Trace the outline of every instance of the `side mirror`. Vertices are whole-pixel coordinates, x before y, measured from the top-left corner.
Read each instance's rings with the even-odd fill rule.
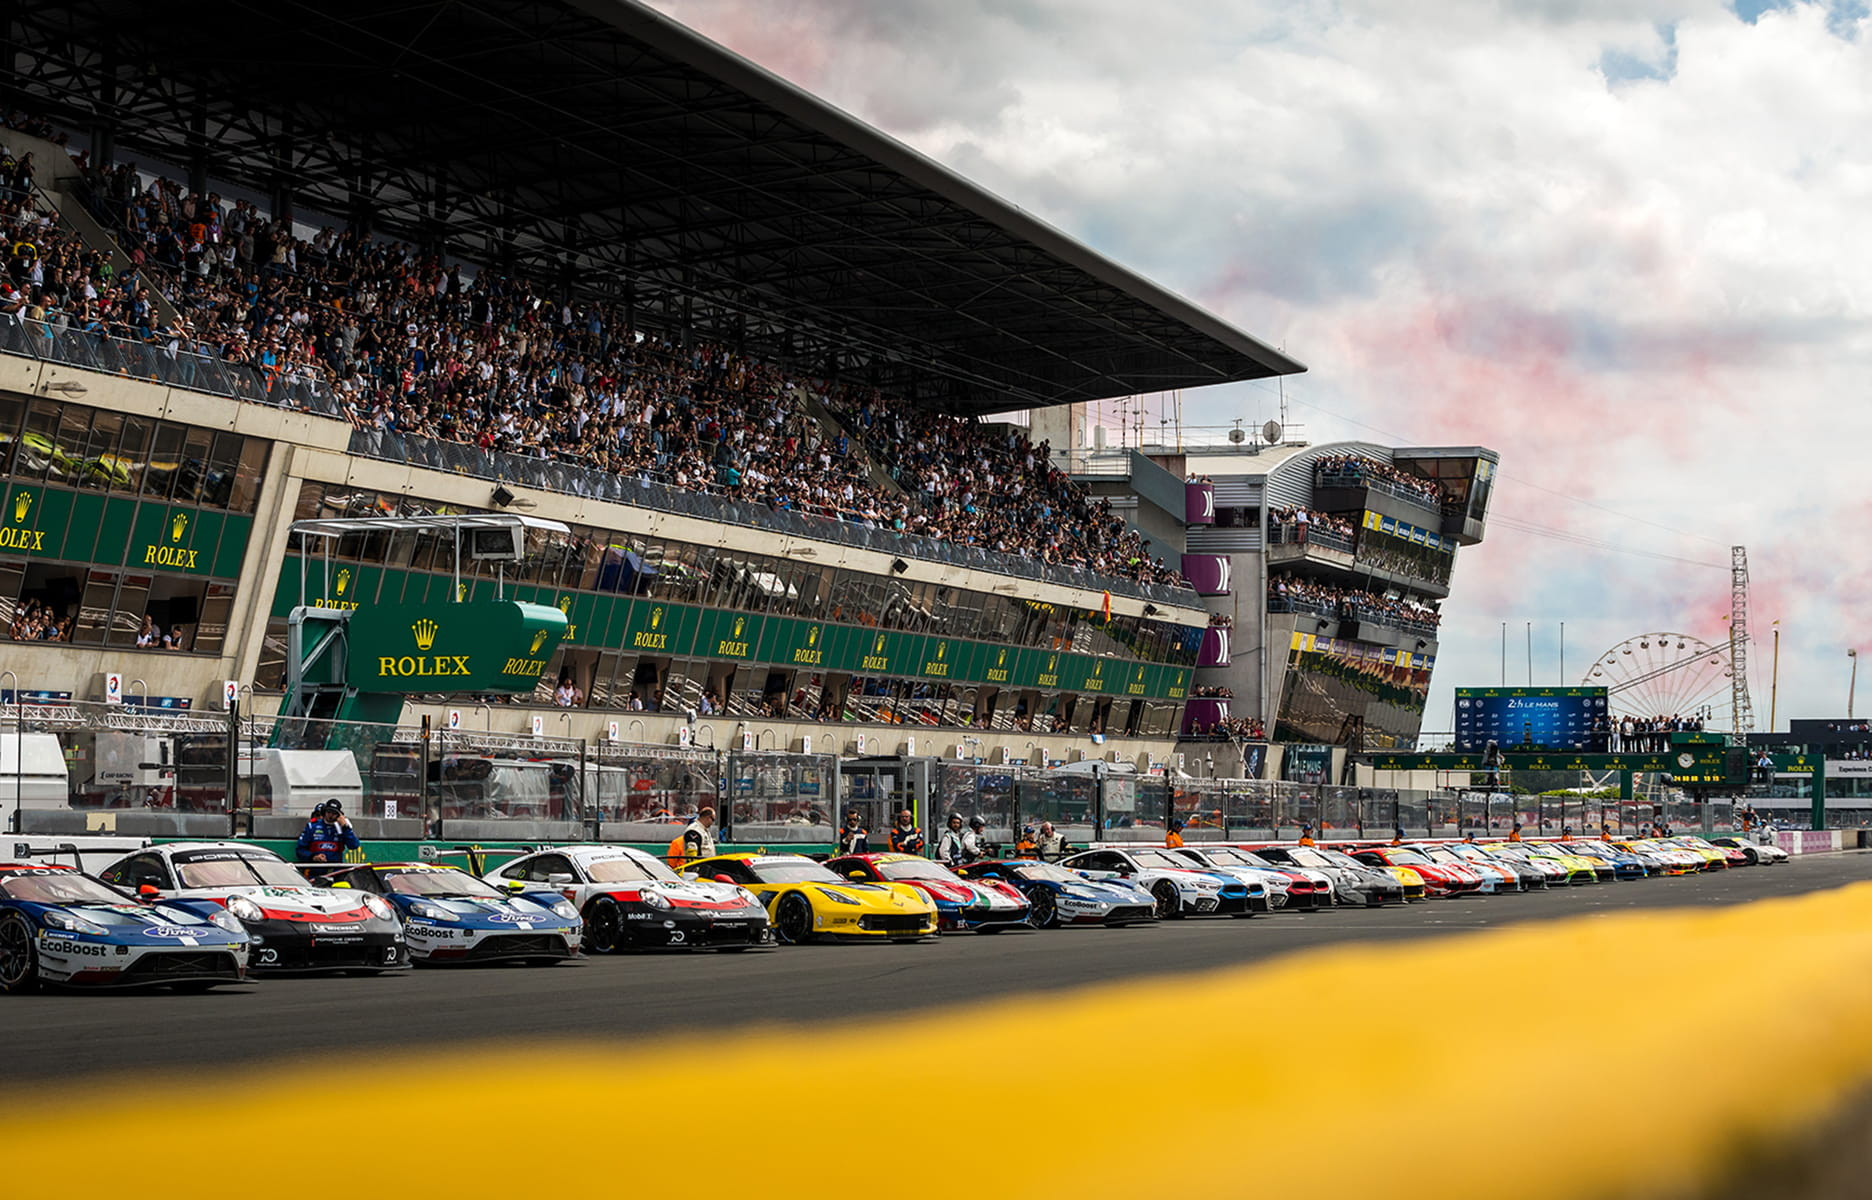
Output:
[[[713,880],[720,883],[733,885],[735,882],[732,877],[724,873],[713,875]]]
[[[151,884],[142,884],[135,890],[139,902],[150,903],[160,898],[160,890]]]
[[[867,881],[867,874],[862,870],[854,870],[849,872],[847,877],[852,880],[862,882]]]
[[[569,873],[557,872],[549,873],[545,882],[550,885],[559,885],[570,884],[574,882],[574,877]]]
[[[511,880],[506,882],[506,888],[509,893],[517,895],[525,891],[527,886],[526,881],[518,880]],[[565,882],[570,882],[569,878],[562,880],[556,876],[549,878],[548,883]]]

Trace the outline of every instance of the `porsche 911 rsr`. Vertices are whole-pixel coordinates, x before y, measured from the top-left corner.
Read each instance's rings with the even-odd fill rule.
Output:
[[[710,872],[679,875],[652,854],[629,847],[605,844],[578,844],[550,848],[526,854],[485,875],[486,880],[502,889],[518,883],[529,891],[554,892],[576,909],[584,921],[584,948],[587,954],[660,947],[737,950],[774,945],[769,913],[756,894]]]
[[[1257,855],[1285,870],[1303,873],[1319,888],[1322,884],[1334,904],[1376,906],[1389,902],[1402,903],[1406,898],[1404,886],[1392,874],[1382,868],[1372,867],[1323,847],[1291,845],[1257,847]]]
[[[176,842],[147,847],[124,856],[99,873],[104,881],[152,899],[211,901],[222,906],[246,930],[251,942],[250,969],[257,971],[350,971],[374,973],[409,967],[402,923],[393,907],[382,897],[352,890],[313,886],[274,852],[247,842]]]
[[[300,869],[322,885],[359,890],[384,897],[402,917],[409,954],[416,965],[503,961],[554,962],[577,956],[583,926],[575,907],[555,893],[504,892],[457,868],[428,862],[318,865],[300,864]]]
[[[245,979],[250,942],[240,923],[211,903],[146,904],[75,869],[44,864],[0,864],[0,993],[18,993],[39,985],[111,988],[166,987],[193,991]]]
[[[1785,864],[1791,861],[1791,857],[1787,851],[1772,843],[1760,843],[1737,837],[1718,837],[1710,839],[1712,845],[1727,849],[1738,849],[1742,851],[1747,862],[1765,865]]]
[[[1431,896],[1451,896],[1476,892],[1482,887],[1482,878],[1473,871],[1449,862],[1437,863],[1415,850],[1400,846],[1363,846],[1352,852],[1354,859],[1371,866],[1399,866],[1408,868],[1424,878],[1427,894]]]
[[[821,937],[916,940],[937,933],[937,908],[925,893],[909,884],[887,882],[861,883],[839,877],[823,864],[797,854],[730,854],[688,864],[684,874],[729,881],[754,893],[766,906],[780,941],[795,943]]]
[[[1027,859],[977,861],[959,867],[958,872],[963,878],[1005,882],[1025,895],[1031,905],[1029,923],[1037,928],[1056,928],[1063,925],[1098,924],[1113,927],[1156,921],[1156,902],[1151,893],[1125,879],[1093,880],[1053,863]]]
[[[1160,917],[1178,917],[1188,915],[1225,915],[1245,917],[1252,915],[1250,887],[1235,878],[1204,870],[1158,846],[1106,846],[1082,852],[1063,860],[1061,865],[1094,878],[1128,879],[1151,891]]]
[[[894,853],[849,855],[829,861],[825,866],[835,874],[859,882],[904,882],[924,892],[936,906],[940,929],[990,932],[1026,922],[1031,907],[1025,896],[1009,884],[987,878],[964,879],[944,865],[918,856]]]

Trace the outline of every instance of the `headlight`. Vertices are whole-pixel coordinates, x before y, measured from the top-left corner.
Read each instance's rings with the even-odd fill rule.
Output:
[[[566,920],[575,921],[580,919],[578,910],[569,902],[562,899],[552,903],[552,911],[557,915]]]
[[[55,909],[46,911],[41,914],[41,921],[48,928],[69,932],[100,936],[106,933],[105,927],[71,913]]]
[[[243,928],[240,922],[229,912],[222,910],[214,913],[211,918],[212,922],[217,926],[229,932],[242,932]]]
[[[453,921],[453,916],[448,911],[436,905],[419,901],[412,903],[410,910],[412,916],[431,921]]]
[[[394,909],[380,897],[373,895],[368,895],[364,897],[367,909],[377,918],[385,920],[395,920],[395,915]]]
[[[240,922],[258,922],[264,920],[264,914],[261,908],[251,900],[243,896],[236,895],[228,897],[225,907],[226,912]]]
[[[744,903],[751,907],[759,908],[764,907],[761,902],[758,896],[746,889],[740,889],[740,896]]]
[[[670,901],[658,891],[654,889],[646,889],[639,894],[642,902],[652,907],[659,908],[670,908]]]
[[[821,887],[819,894],[834,902],[847,905],[858,906],[860,902],[840,893]]]

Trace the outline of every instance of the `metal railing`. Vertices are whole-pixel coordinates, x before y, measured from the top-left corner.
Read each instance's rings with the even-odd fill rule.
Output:
[[[1358,488],[1380,491],[1441,516],[1443,506],[1440,495],[1428,495],[1388,479],[1370,475],[1359,469],[1339,469],[1317,466],[1314,473],[1314,486]]]

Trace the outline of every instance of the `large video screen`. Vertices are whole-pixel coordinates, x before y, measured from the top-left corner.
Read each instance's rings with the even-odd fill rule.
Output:
[[[1481,752],[1492,740],[1503,750],[1606,752],[1608,707],[1607,690],[1603,687],[1487,687],[1455,689],[1455,747],[1458,752]]]

